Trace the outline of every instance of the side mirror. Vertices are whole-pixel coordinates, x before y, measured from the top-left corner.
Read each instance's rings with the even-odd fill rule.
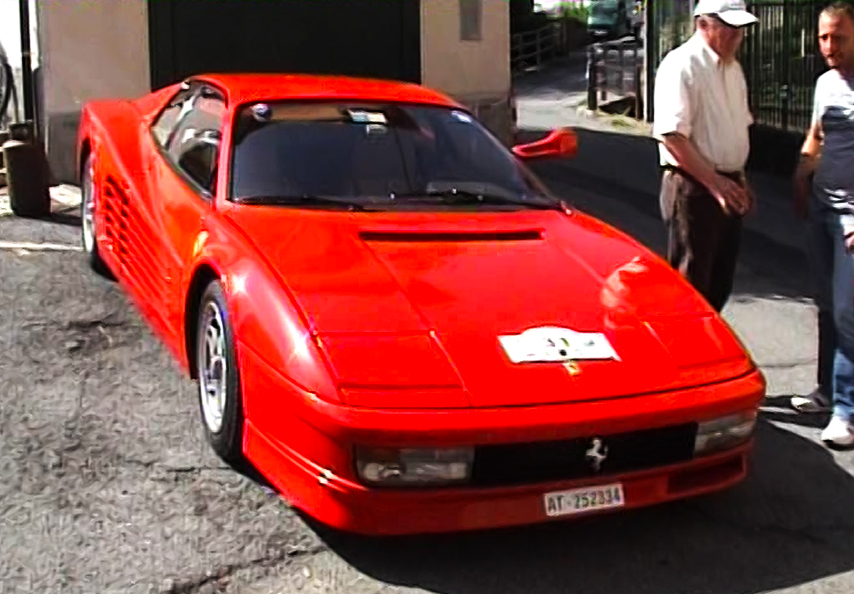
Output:
[[[512,152],[518,157],[524,159],[528,159],[548,157],[562,157],[573,158],[577,153],[577,137],[574,131],[569,128],[563,128],[553,131],[545,138],[526,144],[517,145],[512,148]]]

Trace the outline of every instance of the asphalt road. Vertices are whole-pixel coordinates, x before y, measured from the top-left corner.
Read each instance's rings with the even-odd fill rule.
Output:
[[[578,107],[586,107],[588,94],[587,53],[586,46],[571,52],[565,56],[545,64],[542,69],[517,77],[514,81],[514,91],[519,102],[520,116],[522,108],[535,113],[534,118],[553,124],[568,125],[576,121]],[[624,49],[622,66],[620,62],[620,50],[610,49],[599,59],[604,62],[600,76],[601,81],[607,80],[607,101],[613,101],[621,97],[620,89],[631,89],[635,75],[633,50]],[[643,61],[643,49],[638,52],[638,60]],[[622,88],[619,79],[621,69],[623,79]]]
[[[57,204],[51,221],[27,221],[5,215],[0,199],[0,471],[0,593],[151,593],[430,592],[445,594],[623,594],[850,593],[854,585],[854,452],[830,452],[816,441],[823,419],[797,417],[786,410],[787,396],[811,390],[814,371],[815,316],[805,292],[806,274],[795,250],[758,233],[750,237],[737,280],[736,297],[724,313],[768,375],[769,389],[750,480],[725,494],[646,510],[538,527],[428,538],[368,539],[332,533],[308,522],[257,482],[218,462],[203,441],[193,384],[184,378],[117,287],[88,271],[78,250],[79,223],[71,205]],[[563,163],[538,166],[553,189],[659,250],[662,236],[649,196],[628,192],[616,175],[592,175],[587,167]],[[614,153],[602,143],[600,162]],[[595,155],[584,154],[577,163],[588,163]]]

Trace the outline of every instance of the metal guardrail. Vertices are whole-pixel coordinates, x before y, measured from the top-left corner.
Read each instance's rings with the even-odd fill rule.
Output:
[[[817,39],[818,16],[826,3],[797,0],[754,0],[748,2],[748,7],[759,19],[758,25],[749,29],[746,33],[740,57],[747,81],[750,104],[757,124],[772,127],[785,132],[803,133],[809,128],[812,112],[812,103],[815,81],[827,68],[818,50]]]
[[[622,39],[597,43],[588,47],[588,68],[587,73],[588,109],[596,111],[604,104],[622,100],[634,108],[634,117],[640,117],[642,113],[643,90],[640,86],[641,77],[643,67],[642,42],[635,37],[627,37]]]
[[[511,40],[511,66],[513,73],[519,73],[533,66],[539,68],[548,60],[557,56],[560,48],[560,41],[558,28],[550,24],[535,30],[513,34]]]

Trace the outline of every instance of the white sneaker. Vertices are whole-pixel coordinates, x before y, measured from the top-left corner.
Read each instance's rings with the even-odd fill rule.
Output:
[[[841,447],[854,445],[854,424],[847,420],[837,416],[833,416],[827,426],[823,431],[821,435],[821,441]]]
[[[807,396],[793,396],[790,401],[791,406],[796,410],[803,413],[808,413],[829,412],[831,407],[828,398],[822,394],[817,389]]]

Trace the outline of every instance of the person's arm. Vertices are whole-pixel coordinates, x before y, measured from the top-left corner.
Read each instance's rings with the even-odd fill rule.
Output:
[[[794,194],[796,215],[803,219],[807,216],[809,190],[811,177],[814,173],[821,154],[823,135],[821,124],[821,111],[818,99],[818,87],[813,102],[814,106],[811,126],[807,133],[801,149],[798,163],[793,178]]]
[[[701,155],[692,141],[681,133],[677,132],[663,134],[661,141],[676,162],[675,165],[690,175],[707,188],[711,188],[716,183],[716,179],[719,175],[711,163]]]
[[[799,165],[805,173],[810,174],[814,171],[816,162],[820,156],[823,139],[823,135],[820,121],[815,121],[808,132],[804,143],[801,150],[801,163]]]
[[[801,149],[798,163],[795,174],[796,179],[805,180],[809,178],[815,171],[818,161],[820,157],[823,140],[823,135],[820,121],[816,120],[812,124],[806,135],[805,140]]]
[[[800,154],[800,160],[798,166],[798,171],[801,175],[808,176],[814,172],[816,165],[821,153],[821,149],[823,141],[823,133],[821,124],[822,108],[819,100],[820,90],[820,85],[816,87],[813,102],[813,111],[811,125],[806,135]]]

